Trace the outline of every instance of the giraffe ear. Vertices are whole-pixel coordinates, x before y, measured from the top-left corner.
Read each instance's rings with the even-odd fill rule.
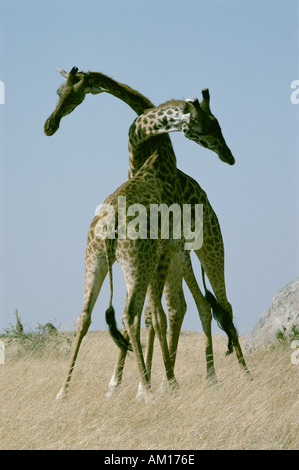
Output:
[[[191,113],[190,112],[190,107],[189,103],[193,101],[189,99],[186,99],[184,105],[183,110],[183,114]]]
[[[182,120],[186,122],[188,126],[188,127],[192,127],[197,129],[198,131],[203,132],[204,125],[206,121],[207,117],[199,102],[197,98],[193,100],[186,100],[183,109],[183,115]]]
[[[183,109],[183,113],[185,114],[190,113],[191,117],[198,118],[203,114],[203,110],[202,110],[199,102],[197,98],[193,100],[189,99],[185,100],[185,103]]]
[[[197,100],[186,99],[185,102],[183,109],[183,113],[185,114],[189,113],[194,114],[195,110],[195,101],[199,101]]]

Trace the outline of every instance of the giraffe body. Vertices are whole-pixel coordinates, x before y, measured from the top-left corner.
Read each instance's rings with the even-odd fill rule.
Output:
[[[141,382],[147,394],[150,389],[150,383],[140,343],[140,321],[146,293],[148,293],[152,316],[153,327],[160,341],[168,381],[173,387],[176,383],[167,345],[166,335],[167,321],[161,303],[161,299],[171,251],[176,249],[176,242],[172,240],[130,239],[99,239],[97,235],[97,227],[106,213],[101,213],[92,220],[88,234],[85,263],[86,277],[83,310],[78,319],[76,341],[67,378],[58,396],[65,396],[81,342],[91,322],[91,313],[103,282],[109,269],[116,259],[124,274],[127,290],[127,298],[123,318],[123,322],[138,363]],[[146,209],[151,204],[169,203],[173,201],[173,189],[164,186],[161,177],[159,154],[153,154],[135,177],[123,184],[103,202],[113,208],[118,217],[118,198],[125,195],[128,206],[134,204],[137,199]],[[173,184],[176,188],[176,176],[174,171]],[[147,192],[150,186],[151,191]]]
[[[159,146],[160,152],[163,157],[163,174],[166,181],[171,177],[173,170],[167,163],[172,160],[166,155],[173,153],[168,136],[164,139],[163,131],[173,132],[182,130],[185,135],[201,145],[201,135],[202,128],[198,123],[199,119],[196,110],[198,101],[185,100],[186,102],[172,100],[154,109],[150,109],[136,119],[129,131],[129,160],[132,164],[137,161],[141,162],[153,149],[157,144],[156,140],[160,139]],[[206,354],[207,378],[215,380],[212,345],[211,328],[211,305],[203,296],[195,279],[191,264],[186,269],[184,249],[181,250],[182,258],[176,253],[172,255],[164,290],[167,304],[170,325],[169,350],[174,368],[179,335],[186,308],[182,286],[182,279],[184,278],[193,296],[197,306],[206,339]],[[197,255],[210,274],[213,264],[209,259],[220,263],[220,268],[224,268],[224,253],[222,236],[218,220],[208,200],[205,192],[200,187],[200,196],[197,200],[194,195],[198,195],[197,182],[177,169],[180,196],[183,204],[193,205],[199,202],[203,204],[204,209],[203,236],[205,246],[195,250]],[[223,277],[219,279],[219,272],[217,272],[217,278],[219,282],[218,294],[222,301],[229,325],[225,330],[230,338],[229,345],[229,353],[234,343],[241,366],[246,368],[236,331],[232,321],[232,308],[226,297],[223,270]],[[218,137],[213,134],[207,145],[231,164],[234,160],[220,132]],[[119,384],[115,377],[121,378],[125,352],[121,352],[113,376],[109,385],[108,396]],[[154,331],[149,331],[148,335],[149,339],[147,346],[147,369],[150,373],[153,348]],[[205,242],[218,235],[219,248],[213,252],[215,245],[215,237],[213,247]],[[147,306],[145,313],[146,319],[150,319],[150,306]],[[216,122],[216,130],[221,129]],[[223,326],[221,319],[218,325]]]

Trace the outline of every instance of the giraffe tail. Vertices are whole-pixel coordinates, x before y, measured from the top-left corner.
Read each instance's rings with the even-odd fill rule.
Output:
[[[220,304],[213,294],[207,289],[205,281],[205,273],[202,267],[202,278],[205,291],[205,297],[211,306],[213,318],[215,319],[219,327],[227,334],[228,338],[228,349],[226,355],[233,353],[233,348],[235,341],[238,337],[237,331],[234,325],[229,311],[225,310]]]
[[[115,317],[115,312],[114,308],[112,304],[113,292],[113,286],[112,265],[108,253],[107,241],[105,241],[105,247],[106,255],[108,266],[109,277],[110,289],[110,297],[109,306],[105,313],[106,322],[108,326],[109,332],[111,336],[119,348],[126,351],[128,350],[132,352],[132,348],[129,342],[122,334],[118,329]]]

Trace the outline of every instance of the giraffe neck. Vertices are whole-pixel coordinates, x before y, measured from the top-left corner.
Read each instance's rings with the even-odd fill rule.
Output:
[[[158,149],[160,156],[163,161],[164,167],[167,165],[169,171],[175,171],[176,165],[176,159],[168,133],[181,131],[183,122],[186,117],[183,112],[184,101],[172,101],[153,109],[149,109],[135,120],[129,130],[129,176],[133,176],[154,151]]]
[[[105,75],[99,72],[89,72],[88,77],[86,93],[99,94],[97,93],[106,92],[120,99],[130,106],[139,116],[146,111],[154,107],[154,104],[150,100],[140,93],[132,88]],[[160,158],[164,158],[168,161],[168,154],[172,152],[174,156],[171,140],[167,133],[161,133],[161,135],[156,134],[156,137],[148,138],[148,140],[143,142],[143,151],[129,151],[129,163],[128,178],[132,178],[139,170],[143,165],[149,156],[153,154],[158,148],[160,153]],[[164,132],[169,132],[165,130]]]
[[[178,132],[182,130],[182,125],[185,119],[183,111],[184,101],[175,102],[174,106],[173,101],[152,109],[150,109],[145,112],[135,120],[129,131],[129,138],[130,148],[134,151],[144,144],[148,140],[159,135],[172,132]]]
[[[138,115],[142,114],[146,109],[154,107],[153,103],[139,92],[126,85],[119,82],[99,72],[88,72],[88,87],[86,91],[88,93],[97,94],[102,92],[106,92],[120,99],[130,106]]]

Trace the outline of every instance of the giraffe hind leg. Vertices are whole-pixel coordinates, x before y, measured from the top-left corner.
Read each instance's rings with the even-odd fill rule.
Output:
[[[211,324],[212,320],[211,307],[209,303],[202,293],[199,287],[193,271],[190,255],[184,252],[184,259],[182,263],[184,278],[193,296],[200,318],[203,330],[203,333],[205,341],[206,374],[206,379],[210,384],[217,382],[217,377],[215,371],[212,338]]]
[[[221,329],[227,334],[228,338],[228,350],[226,351],[226,355],[230,355],[233,351],[233,347],[237,333],[233,322],[230,317],[230,312],[224,309],[214,296],[209,290],[205,288],[205,298],[211,306],[213,317],[216,321],[220,329]],[[204,272],[202,269],[203,275],[204,277]]]
[[[203,282],[205,287],[205,297],[209,302],[212,308],[213,316],[217,322],[218,326],[227,334],[228,338],[228,349],[226,355],[230,354],[235,350],[238,361],[242,369],[249,375],[251,375],[247,367],[238,338],[238,333],[232,319],[232,313],[221,306],[221,305],[213,295],[211,292],[206,289],[204,278],[204,271],[202,267]]]
[[[211,305],[213,316],[219,326],[228,336],[228,348],[226,355],[230,354],[235,349],[238,361],[242,369],[248,374],[250,374],[245,361],[239,341],[237,331],[233,321],[232,305],[227,301],[224,273],[224,254],[223,241],[213,248],[216,250],[212,258],[204,247],[199,250],[194,250],[202,266],[202,273],[203,283],[205,290],[205,297]],[[206,288],[204,273],[206,274],[212,287],[215,296]]]

